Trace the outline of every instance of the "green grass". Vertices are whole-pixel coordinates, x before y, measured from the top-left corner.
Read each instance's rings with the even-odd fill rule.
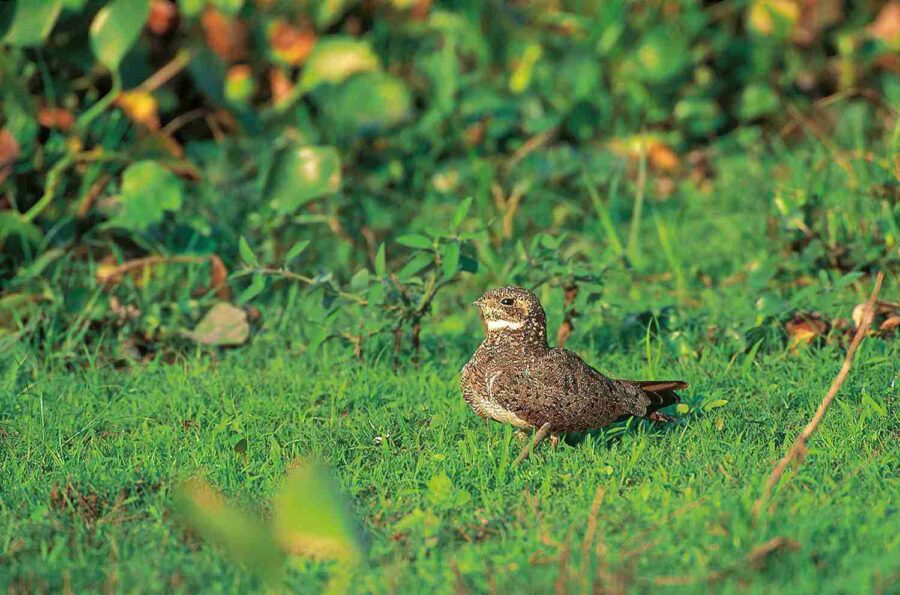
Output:
[[[83,370],[41,363],[24,348],[4,354],[6,371],[0,381],[0,586],[8,590],[247,591],[268,589],[319,592],[335,570],[331,564],[298,559],[278,583],[268,584],[184,527],[173,507],[178,481],[199,475],[242,505],[268,516],[272,497],[292,460],[313,455],[329,464],[350,496],[371,548],[353,578],[353,592],[550,592],[558,584],[570,592],[608,591],[874,592],[894,589],[900,575],[900,522],[897,509],[900,343],[887,337],[864,341],[849,379],[814,436],[805,463],[777,491],[766,513],[754,524],[750,511],[770,470],[812,414],[839,367],[846,345],[837,339],[792,351],[784,340],[752,341],[745,334],[757,325],[781,337],[766,304],[782,300],[787,310],[818,310],[828,318],[845,317],[869,292],[871,279],[811,268],[784,251],[787,243],[766,233],[774,162],[723,158],[713,192],[696,191],[664,203],[647,203],[640,228],[644,269],[610,275],[602,306],[582,313],[569,346],[607,373],[624,377],[678,377],[692,383],[684,398],[691,411],[667,428],[634,421],[570,440],[555,451],[544,445],[519,469],[510,468],[520,445],[511,429],[478,419],[461,401],[456,373],[480,340],[481,331],[470,302],[485,285],[503,281],[489,270],[441,298],[423,331],[422,365],[392,370],[388,343],[361,365],[344,346],[332,341],[316,354],[307,354],[286,334],[260,333],[247,348],[116,370],[99,359]],[[822,208],[849,230],[858,219],[878,220],[879,203],[870,214],[837,201]],[[672,320],[654,335],[629,315],[674,306]],[[597,518],[598,545],[582,546],[595,493],[606,490]],[[560,288],[543,288],[553,337],[561,316]],[[587,234],[605,224],[589,217],[566,222]],[[764,556],[757,549],[776,537],[791,543]],[[888,300],[896,296],[897,279],[890,274],[882,294]],[[245,438],[246,453],[233,448]]]

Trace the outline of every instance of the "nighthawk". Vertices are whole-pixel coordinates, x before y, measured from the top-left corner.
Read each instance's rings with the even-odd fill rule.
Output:
[[[602,427],[629,416],[660,419],[659,409],[679,401],[677,391],[689,386],[683,381],[635,381],[610,379],[586,363],[572,351],[548,347],[545,312],[536,295],[521,287],[509,286],[488,291],[474,303],[481,311],[486,337],[461,372],[462,396],[478,415],[523,429],[538,429],[532,447],[549,432],[557,439],[559,433],[584,431]]]

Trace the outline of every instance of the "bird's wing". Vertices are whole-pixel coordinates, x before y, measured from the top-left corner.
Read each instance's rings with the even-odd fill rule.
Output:
[[[494,388],[494,398],[504,407],[536,426],[549,422],[555,429],[572,431],[605,425],[624,415],[644,415],[650,402],[645,393],[636,386],[611,380],[587,364],[573,352],[562,349],[552,349],[544,356],[523,369],[507,371],[508,376]]]

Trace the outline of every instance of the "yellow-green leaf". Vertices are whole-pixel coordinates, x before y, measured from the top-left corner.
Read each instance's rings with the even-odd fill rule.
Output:
[[[267,194],[270,198],[272,207],[281,214],[291,214],[305,203],[338,191],[341,184],[340,158],[335,148],[325,147],[307,146],[285,150],[278,156],[269,173],[267,188]]]
[[[137,40],[149,13],[150,5],[150,0],[113,0],[97,13],[90,27],[90,40],[92,49],[99,62],[112,71],[116,71],[124,57]]]
[[[304,68],[299,85],[303,91],[309,91],[323,83],[338,83],[344,81],[352,75],[359,72],[374,71],[380,69],[380,63],[369,43],[352,37],[332,36],[321,40],[317,43]]]

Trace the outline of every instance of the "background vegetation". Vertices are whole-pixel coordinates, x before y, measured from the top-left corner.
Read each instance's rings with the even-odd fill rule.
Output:
[[[11,591],[87,588],[177,590],[259,588],[264,584],[319,590],[622,590],[727,588],[869,591],[888,588],[897,581],[896,462],[900,236],[900,3],[815,0],[605,2],[170,0],[20,0],[0,4],[0,441],[0,577]],[[483,423],[458,399],[455,374],[480,339],[470,303],[485,287],[521,283],[540,293],[556,338],[614,376],[682,376],[693,384],[674,429],[618,425],[534,457],[521,472],[508,468],[516,443],[509,430]],[[815,450],[760,522],[748,513],[768,470],[810,413],[831,378],[876,270],[888,273],[876,322]],[[314,490],[350,493],[349,510],[308,509],[285,494]],[[338,519],[313,550],[292,528],[309,526],[309,516]],[[329,463],[340,487],[315,466],[291,462],[313,454]],[[234,535],[255,535],[261,560],[234,544]],[[228,497],[201,483],[177,490],[178,480],[200,475]]]

